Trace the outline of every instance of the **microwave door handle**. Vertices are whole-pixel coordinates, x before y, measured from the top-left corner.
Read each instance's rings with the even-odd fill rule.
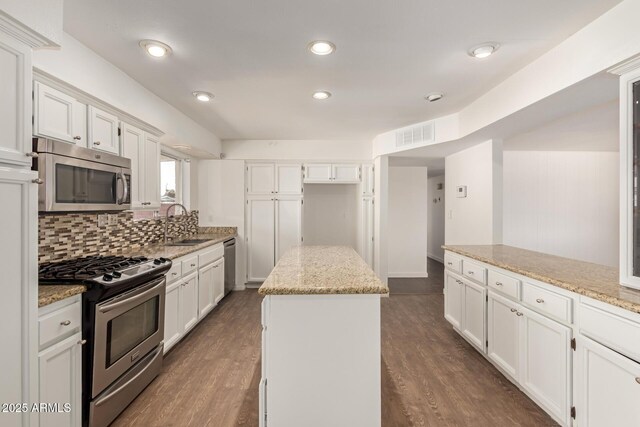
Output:
[[[126,176],[122,171],[121,174],[123,182],[123,192],[122,205],[128,199],[129,193],[129,187]]]
[[[108,304],[103,305],[98,307],[98,310],[102,313],[106,313],[120,307],[134,304],[139,301],[145,299],[150,295],[157,292],[158,288],[164,285],[165,280],[164,276],[157,280],[154,286],[136,295],[126,298],[122,301],[119,301]]]

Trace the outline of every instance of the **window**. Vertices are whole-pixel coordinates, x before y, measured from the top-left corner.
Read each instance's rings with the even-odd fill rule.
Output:
[[[160,211],[161,215],[165,214],[168,207],[174,203],[182,203],[182,181],[181,160],[169,156],[164,153],[161,155],[160,170],[160,185],[161,207]]]

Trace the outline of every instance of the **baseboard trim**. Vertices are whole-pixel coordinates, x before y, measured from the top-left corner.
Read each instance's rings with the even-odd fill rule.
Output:
[[[426,272],[412,272],[410,273],[388,273],[388,277],[391,278],[428,278],[428,273]]]
[[[437,261],[441,263],[444,263],[444,258],[436,255],[431,254],[427,254],[428,258],[430,258]]]
[[[243,285],[235,285],[233,289],[233,291],[242,291],[246,290],[246,285],[242,284]]]

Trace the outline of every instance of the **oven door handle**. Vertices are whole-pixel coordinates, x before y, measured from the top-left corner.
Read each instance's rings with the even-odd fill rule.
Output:
[[[145,367],[141,368],[139,372],[116,389],[110,393],[105,396],[98,399],[94,404],[95,407],[101,406],[114,397],[119,394],[122,390],[126,389],[129,385],[137,380],[141,375],[145,373],[147,367],[153,364],[157,359],[163,355],[163,345],[159,345],[155,350],[156,354],[152,356],[146,364]]]
[[[135,303],[140,300],[147,299],[149,295],[157,293],[158,288],[162,287],[166,278],[164,276],[151,283],[152,287],[138,294],[128,297],[121,301],[118,301],[100,306],[99,305],[98,310],[102,313],[106,313],[120,307],[127,306]]]

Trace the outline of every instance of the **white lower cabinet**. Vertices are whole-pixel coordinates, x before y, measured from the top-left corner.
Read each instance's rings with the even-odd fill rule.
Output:
[[[571,349],[571,332],[570,328],[521,306],[518,311],[523,314],[521,322],[521,369],[519,382],[526,391],[551,414],[561,421],[565,426],[570,423],[571,395],[570,389],[572,360]]]
[[[445,318],[457,329],[462,330],[464,287],[464,283],[462,281],[451,274],[445,273]]]
[[[464,308],[462,334],[483,353],[486,351],[486,340],[485,336],[486,324],[486,297],[487,291],[485,287],[464,280],[464,297],[463,306]]]
[[[585,337],[578,337],[577,346],[577,363],[578,383],[576,400],[578,409],[577,414],[578,424],[582,427],[617,426],[640,426],[640,364]]]
[[[193,273],[182,279],[181,303],[182,317],[182,324],[184,332],[188,332],[192,328],[198,323],[199,316],[198,305],[198,277],[197,273]]]
[[[518,316],[518,304],[491,291],[488,292],[488,357],[506,373],[517,380],[519,371],[519,337],[520,331],[519,324],[520,316]]]
[[[211,311],[215,305],[214,298],[214,264],[211,264],[200,269],[198,275],[198,294],[199,317],[203,317]]]
[[[182,282],[179,280],[169,285],[168,284],[166,289],[165,306],[164,340],[164,351],[165,353],[178,342],[182,335],[183,331],[180,296],[182,287]]]
[[[217,305],[221,301],[224,296],[225,289],[224,286],[224,276],[225,262],[223,257],[213,263],[213,288],[212,286],[213,293],[213,297],[214,305]]]
[[[82,419],[81,403],[82,387],[82,338],[80,318],[82,317],[80,295],[40,308],[38,317],[40,342],[42,343],[38,356],[38,370],[39,382],[38,403],[54,405],[46,411],[38,411],[39,426],[44,427],[80,427]]]

